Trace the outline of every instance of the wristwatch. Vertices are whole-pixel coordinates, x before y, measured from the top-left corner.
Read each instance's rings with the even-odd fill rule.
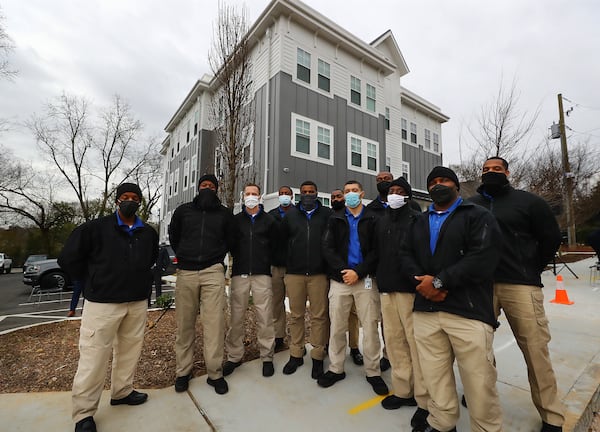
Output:
[[[435,289],[439,290],[443,288],[443,284],[442,280],[438,277],[437,276],[433,278],[432,283],[432,284]]]

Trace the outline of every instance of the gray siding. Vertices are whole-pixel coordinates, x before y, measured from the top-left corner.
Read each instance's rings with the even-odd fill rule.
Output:
[[[404,143],[402,145],[402,149],[403,161],[410,163],[410,178],[409,182],[413,188],[427,191],[426,178],[429,173],[435,166],[442,165],[442,159],[441,155],[437,155],[423,150],[422,146],[417,147]]]

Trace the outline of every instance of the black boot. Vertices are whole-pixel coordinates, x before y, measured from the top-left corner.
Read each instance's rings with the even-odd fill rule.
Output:
[[[316,379],[320,378],[323,374],[324,373],[323,366],[323,360],[320,360],[312,359],[313,364],[312,369],[311,375],[312,379]]]

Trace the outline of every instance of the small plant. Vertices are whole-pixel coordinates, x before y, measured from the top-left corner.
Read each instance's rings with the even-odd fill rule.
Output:
[[[168,311],[173,305],[175,300],[171,294],[163,294],[156,298],[156,305],[163,310],[163,311],[156,321],[148,321],[148,331],[155,327],[160,320]]]

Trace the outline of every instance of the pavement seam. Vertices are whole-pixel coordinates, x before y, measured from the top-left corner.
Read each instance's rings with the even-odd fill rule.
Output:
[[[194,405],[195,405],[198,411],[211,429],[212,432],[218,432],[216,428],[206,413],[200,405],[199,403],[189,389],[188,388],[187,392]]]

